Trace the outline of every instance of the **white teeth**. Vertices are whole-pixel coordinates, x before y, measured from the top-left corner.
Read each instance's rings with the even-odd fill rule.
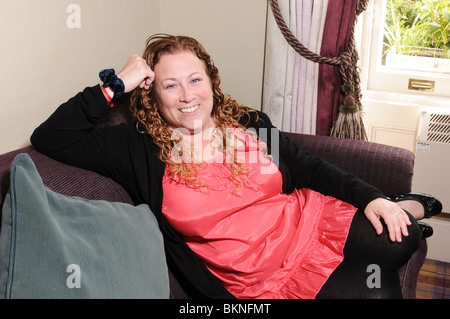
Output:
[[[199,108],[199,105],[194,106],[189,108],[180,109],[181,112],[185,114],[191,113],[195,111]]]

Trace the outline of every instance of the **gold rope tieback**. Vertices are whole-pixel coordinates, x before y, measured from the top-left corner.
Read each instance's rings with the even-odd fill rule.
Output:
[[[271,0],[271,5],[275,20],[282,34],[293,49],[299,54],[305,58],[313,62],[338,66],[342,80],[342,89],[344,96],[338,117],[331,130],[331,136],[354,139],[367,140],[367,137],[361,115],[362,111],[360,83],[359,75],[357,67],[358,56],[354,34],[354,25],[352,31],[348,49],[338,57],[325,57],[311,51],[298,41],[286,24],[280,10],[277,0]],[[360,0],[357,5],[356,14],[358,16],[367,8],[368,0]]]

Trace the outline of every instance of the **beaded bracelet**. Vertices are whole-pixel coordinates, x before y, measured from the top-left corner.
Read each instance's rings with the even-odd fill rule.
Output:
[[[100,72],[99,75],[104,87],[110,87],[113,92],[114,90],[114,94],[113,101],[118,102],[124,94],[125,86],[122,80],[116,76],[114,69],[105,69]]]

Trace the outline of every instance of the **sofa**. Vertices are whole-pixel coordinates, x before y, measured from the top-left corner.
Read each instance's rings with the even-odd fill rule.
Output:
[[[303,149],[324,159],[374,185],[387,194],[394,194],[411,192],[411,188],[414,164],[414,154],[408,150],[370,142],[335,138],[331,137],[286,133],[291,138]],[[68,196],[73,196],[85,198],[89,200],[102,200],[125,203],[133,205],[131,198],[123,188],[114,181],[99,175],[93,172],[66,165],[49,158],[38,152],[30,146],[0,155],[0,205],[3,206],[4,200],[10,186],[10,171],[11,163],[18,154],[25,153],[29,155],[35,164],[45,186],[55,192]],[[422,239],[418,249],[409,261],[399,271],[404,299],[415,299],[418,274],[424,262],[427,251],[426,239]],[[114,125],[124,122],[130,121],[127,104],[117,105],[99,125]],[[168,268],[168,275],[170,286],[170,298],[175,299],[190,298]]]

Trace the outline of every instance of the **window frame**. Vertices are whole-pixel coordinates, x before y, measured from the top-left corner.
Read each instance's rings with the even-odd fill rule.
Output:
[[[359,16],[356,31],[356,38],[359,48],[360,56],[359,65],[361,72],[361,88],[363,95],[363,100],[383,100],[399,104],[417,106],[417,105],[430,106],[428,105],[450,107],[450,75],[439,73],[434,74],[402,70],[389,70],[385,67],[381,66],[381,62],[378,56],[382,42],[382,33],[384,30],[384,16],[386,9],[387,0],[374,0],[369,2],[367,9]],[[435,81],[435,92],[409,90],[408,85],[409,79],[417,79]]]

